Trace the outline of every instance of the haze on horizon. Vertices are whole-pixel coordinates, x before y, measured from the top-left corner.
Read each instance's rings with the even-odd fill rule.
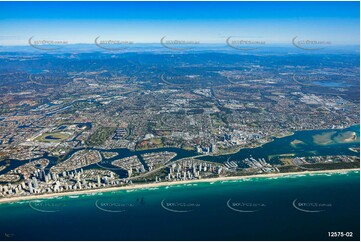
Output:
[[[67,41],[71,44],[84,43],[94,43],[94,38],[100,36],[105,39],[132,41],[136,43],[159,43],[160,38],[166,36],[173,39],[198,41],[204,43],[223,43],[228,36],[239,36],[246,38],[268,41],[266,43],[288,43],[294,36],[300,36],[304,38],[329,41],[336,45],[359,45],[359,2],[85,2],[1,2],[0,6],[3,11],[0,14],[0,45],[28,45],[28,39],[33,36],[38,38]]]

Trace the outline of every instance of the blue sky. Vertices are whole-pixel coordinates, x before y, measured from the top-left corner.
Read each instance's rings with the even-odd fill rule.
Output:
[[[63,40],[72,43],[93,43],[97,35],[105,39],[133,41],[137,43],[159,43],[160,38],[166,36],[171,39],[200,41],[202,43],[224,43],[224,39],[231,35],[263,40],[269,43],[288,43],[293,37],[298,36],[310,39],[330,41],[335,44],[359,44],[359,2],[0,2],[0,45],[26,45],[28,40],[32,36],[39,39]]]

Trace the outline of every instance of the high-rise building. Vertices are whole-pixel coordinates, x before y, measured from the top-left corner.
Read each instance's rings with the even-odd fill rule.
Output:
[[[38,182],[35,176],[34,178],[33,176],[32,181],[35,189],[36,188],[38,187]]]
[[[28,183],[30,193],[34,193],[33,185],[32,184],[31,180],[29,180]]]
[[[51,176],[52,180],[56,181],[57,179],[56,173],[51,173]]]
[[[97,175],[97,183],[99,188],[101,186],[101,182],[100,177],[101,176]]]
[[[219,152],[218,151],[216,144],[213,142],[211,144],[211,148],[210,152],[215,153]]]

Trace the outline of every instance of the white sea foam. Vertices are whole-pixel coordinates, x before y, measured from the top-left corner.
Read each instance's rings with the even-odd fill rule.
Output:
[[[70,198],[79,198],[79,195],[70,195],[72,196],[67,196]]]
[[[160,188],[156,187],[152,187],[143,189],[141,190],[158,190]]]

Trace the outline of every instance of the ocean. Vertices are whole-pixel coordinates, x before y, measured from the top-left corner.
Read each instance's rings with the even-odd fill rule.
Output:
[[[0,239],[5,240],[331,240],[359,240],[360,236],[360,173],[356,171],[338,174],[334,173],[303,175],[292,175],[274,178],[251,178],[232,181],[219,181],[211,183],[196,183],[153,188],[97,193],[86,195],[70,196],[30,201],[25,201],[8,204],[0,204]],[[344,232],[343,237],[329,238],[329,232]]]

